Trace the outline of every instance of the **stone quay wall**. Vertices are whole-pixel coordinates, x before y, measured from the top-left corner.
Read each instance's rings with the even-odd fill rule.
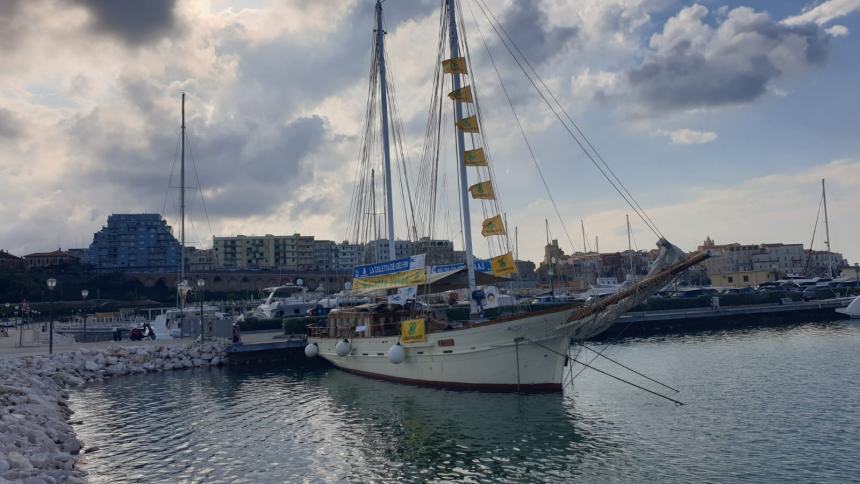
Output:
[[[226,363],[225,342],[192,343],[186,346],[152,346],[130,347],[113,346],[105,350],[85,350],[47,355],[0,359],[0,482],[51,483],[82,483],[87,481],[86,473],[77,466],[79,454],[97,450],[97,443],[88,447],[78,440],[71,425],[75,422],[67,402],[69,397],[66,388],[114,377],[197,367],[219,366]]]

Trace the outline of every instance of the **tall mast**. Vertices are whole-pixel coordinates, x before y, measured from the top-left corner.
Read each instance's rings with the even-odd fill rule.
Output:
[[[829,223],[827,205],[825,182],[825,179],[822,178],[821,182],[822,186],[822,193],[824,209],[825,221],[826,238],[825,243],[827,258],[828,276],[832,276],[831,258],[830,256],[831,248],[829,230]]]
[[[185,272],[185,244],[186,240],[185,225],[185,152],[186,138],[185,115],[185,94],[183,91],[181,101],[181,151],[180,184],[180,241],[181,245],[180,252],[180,283],[184,282],[186,277]],[[184,307],[184,295],[180,295],[180,308]]]
[[[455,129],[456,135],[459,170],[460,187],[461,191],[460,197],[462,208],[463,229],[466,258],[466,264],[470,298],[476,287],[472,246],[472,241],[467,172],[464,159],[465,142],[463,130]],[[449,25],[450,55],[452,59],[457,59],[459,55],[459,47],[456,21],[455,0],[446,0],[446,6],[448,11]],[[455,121],[463,120],[463,111],[461,101],[454,100]],[[461,88],[461,74],[455,72],[452,76],[454,92]]]
[[[388,126],[388,111],[387,88],[384,47],[384,34],[382,16],[382,0],[377,0],[376,7],[376,31],[377,59],[380,81],[381,121],[386,199],[386,208],[389,248],[389,260],[394,260],[396,257],[394,227],[393,198]]]
[[[582,235],[583,247],[584,253],[588,253],[587,243],[585,230],[584,226],[584,222],[581,218],[581,227]]]

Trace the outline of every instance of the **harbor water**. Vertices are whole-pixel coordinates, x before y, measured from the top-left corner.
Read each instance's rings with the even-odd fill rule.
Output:
[[[73,390],[71,402],[79,438],[100,450],[86,455],[82,462],[92,482],[246,482],[395,480],[644,482],[850,482],[860,478],[860,326],[848,321],[621,340],[607,345],[606,354],[681,391],[675,394],[598,358],[593,365],[683,401],[682,407],[586,369],[559,395],[488,394],[427,389],[372,380],[328,368],[286,367],[201,369],[119,378]],[[593,354],[583,350],[579,357],[590,360]]]

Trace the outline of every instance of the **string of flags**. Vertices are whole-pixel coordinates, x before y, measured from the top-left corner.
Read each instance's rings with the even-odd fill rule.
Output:
[[[493,273],[498,276],[504,276],[516,273],[517,269],[511,251],[491,259],[491,265]],[[506,228],[501,215],[495,215],[483,221],[482,226],[482,235],[486,237],[506,235]],[[469,191],[473,199],[482,200],[496,200],[495,194],[491,180],[487,180],[470,186]],[[483,148],[476,148],[469,150],[464,150],[463,162],[466,167],[487,167],[488,163]],[[442,61],[442,69],[445,74],[468,74],[466,59],[463,57],[459,57]],[[466,86],[451,91],[448,96],[453,101],[463,103],[473,103],[474,99],[471,86]],[[465,133],[480,133],[478,120],[476,114],[456,121],[456,127]]]

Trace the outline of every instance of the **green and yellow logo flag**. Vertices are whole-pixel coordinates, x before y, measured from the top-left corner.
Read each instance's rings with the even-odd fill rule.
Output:
[[[401,323],[401,335],[400,342],[403,344],[426,342],[425,323],[425,319],[413,319],[411,320],[406,320]]]
[[[505,254],[491,259],[491,265],[494,275],[499,276],[504,276],[518,272],[517,271],[512,254],[509,252]]]
[[[460,57],[452,59],[444,60],[442,62],[443,73],[447,74],[468,74],[466,61],[464,57]]]
[[[475,114],[471,116],[460,120],[456,124],[463,132],[468,133],[478,133],[479,131],[478,122]]]
[[[473,98],[471,88],[471,86],[466,86],[459,89],[450,92],[448,96],[451,100],[466,103],[473,103]]]
[[[466,150],[464,153],[464,166],[478,167],[487,166],[487,161],[482,148],[478,148],[471,150]]]
[[[505,229],[501,215],[497,215],[483,221],[482,226],[482,235],[486,237],[487,236],[500,235],[505,235]]]
[[[494,200],[495,196],[493,188],[491,181],[486,181],[470,186],[469,191],[473,199],[490,200]]]

